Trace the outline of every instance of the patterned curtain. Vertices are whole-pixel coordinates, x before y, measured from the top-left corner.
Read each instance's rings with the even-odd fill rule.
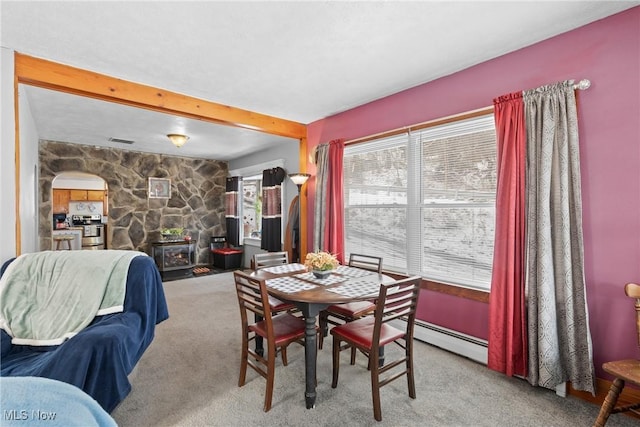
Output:
[[[317,171],[315,191],[314,218],[314,234],[313,251],[316,252],[324,248],[325,223],[324,218],[326,210],[327,200],[327,194],[328,166],[329,148],[328,144],[319,144],[316,149],[316,167]]]
[[[240,231],[239,196],[240,184],[242,180],[242,177],[235,176],[237,177],[228,177],[226,180],[225,205],[225,218],[227,233],[226,238],[229,245],[236,246],[240,246]]]
[[[525,298],[525,171],[526,137],[522,92],[518,92],[495,98],[494,103],[497,143],[497,165],[496,222],[489,314],[488,367],[492,369],[510,376],[518,375],[524,377],[527,373],[527,334]]]
[[[578,132],[575,94],[572,82],[562,82],[523,92],[527,134],[527,263],[529,374],[528,379],[531,384],[552,389],[563,382],[571,381],[573,388],[594,393],[594,371],[584,277],[582,216]]]
[[[281,185],[287,173],[280,167],[275,168],[269,169],[263,171],[262,186],[262,223],[261,248],[270,252],[282,250],[282,190]]]
[[[317,168],[314,223],[314,251],[321,250],[335,254],[340,262],[344,264],[344,216],[343,181],[343,162],[344,144],[343,140],[334,140],[326,144],[322,144],[317,147]]]

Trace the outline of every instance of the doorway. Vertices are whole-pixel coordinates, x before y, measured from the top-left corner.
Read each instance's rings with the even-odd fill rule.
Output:
[[[75,171],[73,172],[63,172],[56,175],[52,181],[51,190],[51,200],[52,215],[51,222],[52,236],[63,234],[74,236],[71,249],[105,249],[107,244],[106,237],[106,226],[108,218],[108,186],[104,179],[96,175],[84,172]]]

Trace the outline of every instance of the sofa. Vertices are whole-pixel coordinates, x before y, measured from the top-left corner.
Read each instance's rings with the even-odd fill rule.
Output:
[[[167,319],[169,315],[160,274],[152,258],[143,253],[138,253],[129,260],[128,268],[123,275],[124,300],[120,309],[93,317],[88,324],[58,344],[48,345],[49,341],[23,343],[10,333],[11,329],[4,318],[0,319],[0,336],[1,354],[0,377],[42,377],[64,382],[76,386],[94,399],[109,413],[129,394],[131,387],[128,376],[154,338],[156,325]],[[38,286],[46,288],[49,284],[45,278],[55,276],[71,268],[88,267],[90,262],[101,264],[112,251],[48,251],[20,256],[37,256],[48,263],[48,271],[24,274],[23,277],[40,277]],[[17,259],[12,259],[4,263],[0,272],[0,305],[4,317],[10,311],[8,305],[24,306],[19,294],[10,298],[5,295],[5,283],[22,267],[8,268]],[[85,286],[94,286],[94,281],[85,279],[80,283],[74,283],[75,277],[81,275],[70,273],[70,285],[80,289]],[[48,322],[64,322],[69,309],[58,309]],[[30,313],[29,320],[40,319],[36,314]],[[25,291],[25,299],[30,295]],[[55,290],[46,290],[55,294]]]

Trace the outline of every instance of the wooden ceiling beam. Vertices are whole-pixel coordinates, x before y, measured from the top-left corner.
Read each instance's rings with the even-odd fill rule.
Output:
[[[15,71],[18,83],[26,84],[73,94],[179,116],[264,132],[270,134],[299,139],[306,138],[307,130],[304,124],[208,101],[154,87],[132,82],[38,58],[15,53]]]

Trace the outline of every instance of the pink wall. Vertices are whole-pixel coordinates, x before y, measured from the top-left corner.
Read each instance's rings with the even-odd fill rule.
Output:
[[[605,360],[638,357],[632,301],[624,296],[623,285],[630,281],[640,282],[640,6],[616,15],[454,74],[310,124],[308,132],[309,148],[336,138],[351,139],[492,105],[493,98],[510,92],[529,89],[562,80],[589,78],[593,86],[586,91],[578,92],[582,171],[583,213],[587,291],[595,364],[599,377],[609,377],[599,368]],[[488,335],[487,305],[432,292],[422,292],[420,304],[420,318],[485,339]],[[313,218],[314,180],[307,186],[310,199],[308,217]],[[310,223],[309,242],[313,242],[312,227]],[[310,163],[309,172],[314,173],[314,167]]]

